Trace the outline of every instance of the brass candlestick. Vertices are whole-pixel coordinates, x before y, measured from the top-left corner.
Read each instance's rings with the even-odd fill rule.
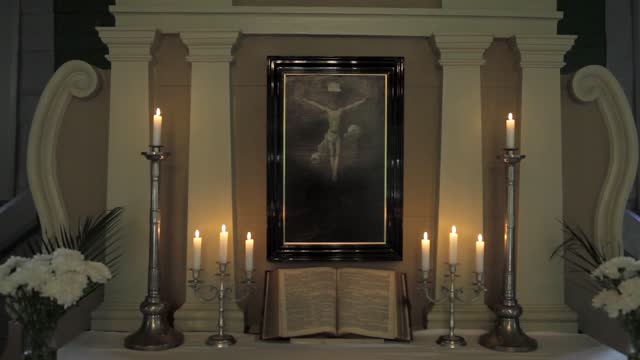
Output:
[[[506,250],[507,259],[504,274],[504,291],[502,303],[495,309],[496,321],[494,328],[488,333],[481,336],[478,342],[483,346],[493,350],[511,352],[529,352],[537,349],[537,341],[527,336],[520,326],[519,319],[523,311],[516,298],[515,240],[515,195],[516,177],[515,170],[516,166],[525,156],[518,153],[518,148],[507,148],[501,157],[507,169],[507,204],[506,219],[507,223]]]
[[[159,196],[160,174],[160,162],[170,154],[162,151],[162,146],[156,145],[150,145],[150,150],[141,154],[150,161],[151,169],[150,227],[149,263],[148,268],[148,293],[140,307],[143,317],[142,324],[136,332],[126,337],[124,341],[124,346],[129,349],[145,351],[153,351],[164,350],[176,347],[183,343],[183,334],[171,327],[167,319],[168,305],[160,299],[160,275],[158,245],[160,233],[159,222]]]

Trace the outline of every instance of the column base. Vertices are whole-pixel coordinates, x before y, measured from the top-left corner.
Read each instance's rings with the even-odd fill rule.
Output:
[[[175,314],[175,327],[181,331],[188,332],[217,332],[218,314],[217,303],[185,303]],[[234,303],[225,303],[225,332],[234,333],[244,333],[244,315],[240,308]]]
[[[550,331],[568,333],[577,333],[578,327],[578,319],[576,313],[567,306],[563,304],[553,305],[529,305],[523,304],[523,316],[519,319],[523,329],[528,332],[535,331]],[[484,304],[474,304],[470,305],[456,304],[456,329],[483,329],[488,331],[493,328],[496,317],[490,309]],[[448,304],[443,303],[435,306],[427,316],[427,327],[431,329],[444,329],[448,328],[449,319]]]
[[[142,319],[142,315],[139,309],[140,305],[135,303],[104,303],[91,314],[91,330],[96,331],[125,332],[132,332],[138,329]]]

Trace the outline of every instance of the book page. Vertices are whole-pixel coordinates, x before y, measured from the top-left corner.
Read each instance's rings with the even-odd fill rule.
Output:
[[[396,277],[394,271],[360,269],[339,269],[338,274],[338,335],[353,334],[390,339],[395,339],[397,335],[397,310]]]
[[[289,337],[325,333],[336,334],[336,270],[332,268],[308,268],[304,269],[278,269],[279,280],[280,322],[280,331],[283,337]]]

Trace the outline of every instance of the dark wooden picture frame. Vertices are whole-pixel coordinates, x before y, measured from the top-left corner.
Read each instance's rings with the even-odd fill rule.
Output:
[[[402,259],[403,159],[403,105],[404,59],[400,57],[286,57],[268,57],[267,225],[267,256],[270,261],[373,261]]]

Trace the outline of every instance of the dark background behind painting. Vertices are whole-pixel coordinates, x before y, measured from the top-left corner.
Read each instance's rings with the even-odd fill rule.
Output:
[[[288,75],[286,79],[285,147],[285,242],[384,242],[385,170],[385,80],[384,76]],[[367,98],[363,103],[342,112],[337,134],[342,138],[336,182],[332,180],[329,160],[323,157],[319,163],[312,164],[311,158],[323,141],[329,127],[326,111],[304,102],[301,97],[335,110]],[[328,91],[329,83],[338,83],[341,91]],[[351,127],[351,132],[359,131],[359,136],[345,136]]]

